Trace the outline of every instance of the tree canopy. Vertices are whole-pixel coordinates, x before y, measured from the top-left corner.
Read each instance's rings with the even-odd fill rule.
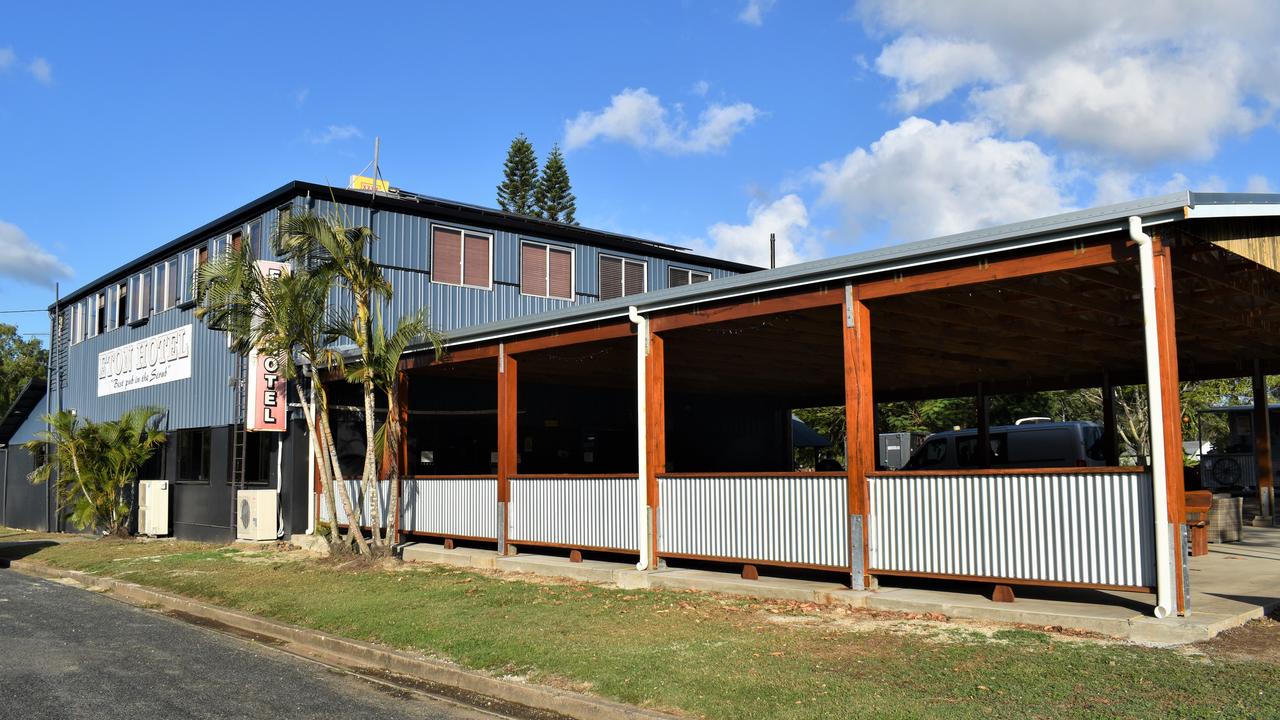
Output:
[[[497,201],[500,208],[505,211],[525,215],[535,215],[536,211],[534,196],[538,183],[538,166],[534,147],[522,133],[511,142],[504,165],[504,179],[497,187]]]
[[[534,200],[538,216],[548,220],[570,224],[578,224],[575,217],[576,209],[576,198],[572,191],[571,183],[563,155],[559,147],[555,145],[546,160],[536,186]]]
[[[0,323],[0,413],[6,411],[29,380],[46,375],[47,353],[39,339],[26,340],[19,334],[16,326]]]

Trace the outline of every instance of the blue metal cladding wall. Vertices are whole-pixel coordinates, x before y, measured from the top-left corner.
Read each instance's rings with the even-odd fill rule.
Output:
[[[154,315],[141,326],[118,328],[72,346],[69,355],[69,380],[63,390],[62,403],[64,408],[74,408],[80,416],[97,421],[114,419],[126,410],[141,406],[159,406],[168,410],[168,430],[231,424],[236,420],[234,411],[235,397],[230,381],[237,371],[237,357],[227,349],[226,334],[209,329],[195,317],[191,309],[174,308]],[[187,325],[192,324],[191,377],[105,396],[97,397],[97,365],[99,353]]]
[[[599,256],[603,254],[647,262],[647,290],[666,289],[668,269],[673,266],[711,273],[713,278],[727,277],[735,273],[691,262],[687,263],[548,238],[496,230],[483,226],[443,222],[439,224],[492,234],[492,289],[488,290],[432,283],[430,277],[432,219],[384,210],[373,212],[369,209],[318,199],[312,202],[313,209],[320,214],[338,213],[347,224],[368,224],[380,238],[371,249],[372,258],[383,267],[395,291],[386,318],[389,325],[398,317],[420,310],[427,312],[433,328],[445,332],[480,324],[536,314],[596,301],[599,290]],[[520,291],[520,245],[524,240],[573,249],[574,255],[574,301],[523,295]],[[331,298],[339,307],[341,293],[335,293]]]
[[[168,412],[167,430],[232,424],[237,421],[235,393],[230,381],[236,371],[237,357],[227,349],[225,333],[212,331],[196,318],[191,308],[178,307],[153,314],[145,323],[135,327],[125,326],[112,329],[74,345],[69,345],[72,306],[63,310],[62,348],[66,350],[62,386],[62,407],[76,410],[81,417],[98,421],[116,418],[127,409],[150,405],[165,408]],[[98,397],[97,392],[97,363],[98,353],[187,325],[192,324],[192,365],[190,378]],[[278,220],[278,212],[273,209],[262,216],[264,237],[272,232]],[[189,245],[188,249],[222,240],[226,233],[219,233]],[[262,252],[264,259],[277,259],[265,241]],[[129,276],[122,276],[108,285],[113,296],[115,285]],[[114,319],[114,309],[108,311],[109,322]],[[56,393],[58,376],[50,391]]]

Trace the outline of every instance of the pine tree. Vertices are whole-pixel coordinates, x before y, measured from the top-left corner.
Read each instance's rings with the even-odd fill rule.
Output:
[[[504,166],[504,180],[497,188],[497,201],[500,208],[505,211],[525,215],[534,215],[536,211],[534,204],[534,196],[538,182],[538,169],[536,155],[532,145],[521,132],[511,143]]]
[[[549,220],[570,224],[578,224],[575,218],[576,206],[576,198],[572,191],[570,180],[561,150],[556,144],[546,159],[534,193],[534,202],[538,216]]]

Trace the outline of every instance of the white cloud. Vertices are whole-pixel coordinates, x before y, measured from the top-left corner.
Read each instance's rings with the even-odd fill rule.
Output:
[[[1269,193],[1273,192],[1269,180],[1264,176],[1255,174],[1248,177],[1246,182],[1245,191],[1251,193]]]
[[[56,279],[68,277],[72,274],[71,269],[52,254],[35,245],[17,225],[0,221],[0,277],[16,280],[39,286],[51,287]]]
[[[897,239],[916,240],[1066,211],[1071,206],[1062,188],[1066,182],[1054,159],[1033,142],[1004,140],[993,136],[990,127],[980,122],[937,123],[912,116],[865,149],[860,147],[841,160],[823,164],[815,174],[823,201],[837,205],[857,230],[872,222],[884,222]]]
[[[16,62],[16,55],[11,47],[2,47],[0,50],[0,72],[6,71]]]
[[[710,83],[705,80],[698,80],[691,87],[691,92],[695,95],[702,97],[706,96],[710,89]]]
[[[1247,133],[1267,122],[1280,104],[1280,80],[1272,70],[1280,59],[1274,38],[1280,27],[1280,5],[1266,0],[1241,0],[1209,6],[1188,0],[1117,3],[1107,0],[1043,0],[1030,12],[1020,0],[976,0],[964,3],[938,3],[925,0],[865,0],[860,7],[868,27],[890,38],[876,62],[876,70],[898,82],[898,105],[913,111],[966,89],[975,115],[1016,136],[1048,135],[1066,147],[1117,154],[1145,163],[1170,157],[1211,157],[1223,137]]]
[[[566,151],[581,148],[598,139],[624,142],[638,148],[653,149],[672,154],[704,153],[724,149],[736,135],[759,116],[759,111],[749,103],[737,103],[729,105],[711,104],[699,115],[697,123],[691,126],[685,119],[682,107],[677,104],[672,111],[662,105],[660,99],[644,88],[634,89],[627,88],[611,98],[609,106],[597,112],[583,111],[575,118],[566,122],[564,144]]]
[[[353,125],[329,125],[321,132],[317,133],[310,130],[306,130],[305,137],[308,142],[320,145],[357,138],[363,137],[362,132]]]
[[[294,96],[295,104],[301,106],[306,102],[309,97],[310,92],[310,88],[302,88],[294,91]]]
[[[738,20],[744,23],[756,26],[762,26],[764,14],[771,10],[775,4],[777,0],[748,0],[738,16]]]
[[[28,64],[28,70],[35,79],[44,85],[48,85],[52,84],[52,68],[49,62],[43,57],[36,57]]]
[[[769,234],[776,235],[776,261],[778,266],[793,264],[817,257],[821,249],[815,234],[811,230],[807,209],[802,199],[794,194],[789,194],[769,203],[752,203],[748,210],[748,223],[743,225],[720,222],[708,228],[709,239],[698,239],[691,244],[698,252],[734,261],[768,267],[770,251]]]
[[[902,109],[909,112],[942,100],[958,88],[973,82],[994,80],[1005,75],[1005,71],[994,50],[984,43],[927,39],[915,36],[904,36],[885,47],[875,61],[876,70],[882,74],[896,79],[898,87],[897,105]]]

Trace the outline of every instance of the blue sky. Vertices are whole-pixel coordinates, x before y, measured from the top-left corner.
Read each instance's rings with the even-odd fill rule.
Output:
[[[766,259],[768,232],[779,234],[782,262],[794,262],[1179,189],[1267,191],[1277,182],[1275,108],[1280,102],[1280,8],[1262,1],[1114,3],[1086,0],[1043,2],[1029,13],[1013,0],[824,2],[737,0],[730,2],[406,3],[357,11],[352,4],[9,3],[0,13],[0,310],[42,307],[51,302],[53,281],[70,289],[293,178],[342,184],[370,160],[374,136],[382,136],[382,172],[396,187],[491,206],[506,147],[516,133],[525,132],[542,156],[556,142],[565,148],[582,224],[649,237],[748,262]],[[39,315],[0,315],[30,333],[48,329]]]

